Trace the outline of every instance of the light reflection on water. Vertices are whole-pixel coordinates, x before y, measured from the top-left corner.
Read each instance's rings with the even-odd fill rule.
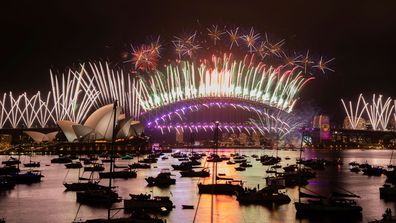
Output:
[[[76,201],[75,192],[65,192],[62,182],[77,180],[78,170],[67,170],[63,164],[53,164],[46,166],[53,157],[49,156],[35,156],[32,160],[41,161],[42,165],[41,169],[45,177],[41,183],[29,185],[17,185],[15,189],[0,194],[0,217],[5,217],[8,222],[72,222],[80,205]],[[389,165],[391,151],[385,150],[351,150],[343,151],[305,150],[303,157],[307,158],[323,158],[331,160],[340,158],[345,162],[343,166],[328,168],[324,171],[316,171],[318,177],[312,180],[307,188],[324,195],[333,190],[345,189],[353,192],[361,196],[359,203],[363,208],[363,214],[362,219],[355,222],[364,222],[380,217],[385,209],[389,207],[396,211],[394,202],[386,203],[379,199],[379,193],[378,188],[385,182],[385,177],[370,177],[350,172],[348,162],[355,161],[361,163],[366,162],[376,165]],[[176,207],[169,215],[163,216],[169,222],[192,222],[197,211],[195,223],[211,222],[211,195],[201,195],[198,210],[197,205],[199,198],[197,182],[211,183],[211,178],[200,179],[196,178],[181,178],[178,171],[172,171],[173,177],[177,179],[176,184],[168,188],[146,187],[145,177],[154,176],[163,168],[170,168],[170,164],[180,162],[170,156],[168,160],[159,160],[155,168],[138,170],[138,178],[128,180],[118,179],[114,182],[121,197],[128,198],[130,193],[151,193],[155,195],[170,196]],[[297,219],[293,202],[298,199],[298,192],[297,188],[287,188],[287,192],[292,200],[289,204],[278,206],[240,205],[233,196],[219,195],[214,197],[214,222],[236,223],[241,222],[333,222],[327,218],[311,219],[313,218]],[[256,159],[250,158],[253,167],[241,172],[235,171],[235,165],[228,165],[224,162],[218,164],[218,173],[224,173],[228,177],[242,180],[245,187],[264,187],[267,166],[262,166]],[[88,219],[108,216],[105,208],[93,208],[82,204],[77,218]],[[218,154],[228,154],[238,152],[249,156],[253,154],[262,155],[276,155],[275,151],[267,150],[239,149],[237,150],[220,150]],[[282,166],[294,163],[299,156],[299,151],[279,151],[278,155],[283,158],[289,156],[290,160],[282,160]],[[124,165],[137,161],[136,157],[134,160],[117,160],[117,164]],[[182,204],[195,205],[194,211],[180,208]],[[22,162],[28,162],[29,158],[21,156]],[[114,205],[114,207],[122,207],[122,202]],[[0,160],[6,160],[8,156],[1,156]],[[101,184],[107,185],[108,181],[102,180]],[[116,216],[123,216],[122,211]],[[211,163],[204,164],[210,167]]]

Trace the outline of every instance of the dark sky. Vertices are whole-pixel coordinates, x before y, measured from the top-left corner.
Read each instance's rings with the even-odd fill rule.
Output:
[[[340,98],[356,99],[360,92],[370,95],[375,92],[396,98],[396,79],[394,69],[396,58],[396,1],[363,0],[325,1],[314,0],[282,1],[174,1],[159,0],[155,1],[83,1],[79,1],[19,1],[13,5],[2,4],[0,11],[1,30],[0,61],[0,92],[14,91],[19,92],[26,91],[49,90],[49,69],[62,71],[81,62],[108,59],[112,61],[120,61],[120,55],[129,44],[143,41],[148,36],[165,35],[172,36],[198,24],[220,24],[247,27],[253,26],[258,32],[267,32],[286,40],[287,48],[304,50],[309,49],[317,54],[336,58],[333,67],[336,71],[311,82],[302,92],[300,105],[311,105],[339,121],[343,115]]]

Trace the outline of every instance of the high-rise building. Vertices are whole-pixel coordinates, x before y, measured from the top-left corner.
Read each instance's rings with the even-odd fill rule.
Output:
[[[331,136],[330,129],[330,120],[328,116],[326,115],[317,115],[319,116],[314,116],[313,123],[312,127],[320,130],[320,140],[330,140]]]

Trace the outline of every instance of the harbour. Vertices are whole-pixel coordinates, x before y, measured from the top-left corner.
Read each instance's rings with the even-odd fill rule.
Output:
[[[51,164],[50,160],[58,156],[39,156],[34,156],[34,160],[39,161],[43,165],[39,168],[44,176],[40,182],[28,185],[18,184],[14,189],[1,192],[0,199],[0,217],[4,217],[7,222],[69,222],[80,219],[107,218],[107,209],[103,207],[94,207],[87,205],[80,205],[76,200],[76,192],[66,191],[62,182],[75,181],[78,177],[78,169],[68,169],[62,164]],[[379,219],[387,208],[394,208],[395,203],[380,199],[379,188],[384,184],[386,179],[384,175],[371,177],[358,173],[351,172],[349,163],[354,161],[360,163],[369,163],[376,166],[386,166],[390,163],[391,150],[323,150],[305,149],[302,154],[304,159],[312,159],[341,160],[343,165],[328,166],[323,170],[315,170],[317,177],[310,180],[306,188],[319,194],[326,195],[332,191],[348,190],[362,197],[356,201],[363,209],[361,216],[342,219],[332,219],[338,222],[365,222],[375,219]],[[211,194],[198,194],[198,183],[211,183],[210,177],[204,178],[191,178],[181,177],[180,172],[172,169],[171,164],[181,162],[167,154],[170,159],[159,159],[157,163],[153,163],[150,169],[137,169],[137,178],[129,179],[113,179],[116,190],[123,199],[129,199],[129,194],[150,194],[154,196],[169,196],[175,207],[167,215],[157,215],[169,222],[209,222],[211,218]],[[291,199],[290,203],[277,206],[249,205],[239,204],[235,196],[223,195],[214,195],[214,222],[308,222],[327,221],[328,217],[314,216],[297,216],[294,202],[298,200],[298,186],[285,189]],[[235,165],[227,165],[225,161],[218,163],[218,173],[228,177],[241,180],[244,187],[249,188],[265,187],[265,177],[271,175],[265,171],[269,168],[255,160],[251,155],[275,155],[276,150],[248,149],[219,149],[217,154],[228,156],[232,153],[238,153],[247,157],[253,167],[241,172],[235,170]],[[176,184],[167,187],[147,186],[146,177],[155,176],[164,168],[171,168],[171,176],[176,179]],[[299,157],[299,151],[279,150],[277,155],[282,158],[280,165],[285,166],[293,164]],[[137,161],[137,156],[131,160],[116,159],[116,165],[126,165]],[[194,149],[195,152],[210,154],[214,150],[200,149]],[[112,209],[123,208],[123,202],[113,204]],[[114,211],[115,216],[125,216],[124,211]],[[206,162],[204,157],[201,165],[209,167],[213,164]],[[193,205],[194,209],[183,209],[183,205]],[[27,162],[29,156],[21,156],[22,162]],[[107,185],[107,179],[101,179],[100,184]],[[190,149],[180,149],[179,151],[189,153]],[[2,161],[8,159],[8,156],[1,156]],[[109,164],[105,163],[105,168],[109,169]],[[290,157],[289,161],[283,158]]]

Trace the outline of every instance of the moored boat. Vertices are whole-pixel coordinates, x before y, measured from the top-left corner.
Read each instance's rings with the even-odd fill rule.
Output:
[[[124,202],[124,207],[125,211],[129,211],[136,210],[140,209],[158,211],[162,211],[164,207],[168,212],[172,210],[174,206],[172,201],[170,200],[169,196],[157,196],[151,197],[151,195],[149,194],[130,194],[130,199],[125,199]]]
[[[167,171],[169,170],[164,170],[164,169],[155,177],[149,177],[144,179],[148,182],[149,187],[150,186],[168,186],[176,183],[176,179],[171,178],[170,176],[170,172]]]
[[[199,171],[195,171],[191,169],[192,170],[181,171],[180,173],[182,177],[209,177],[210,175],[210,174],[207,168],[205,168]]]
[[[26,172],[21,172],[9,175],[12,177],[16,184],[30,184],[40,182],[42,177],[44,177],[41,173],[41,171],[35,170],[30,170]]]
[[[240,203],[245,204],[277,204],[277,205],[289,203],[291,200],[289,196],[285,193],[284,192],[280,192],[278,188],[273,186],[269,186],[257,191],[255,187],[252,191],[252,189],[246,190],[244,192],[237,194],[237,199]]]
[[[99,174],[100,178],[122,178],[126,179],[131,178],[136,178],[137,176],[137,175],[136,171],[132,170],[128,168],[128,169],[123,170],[119,171],[105,172],[100,172]]]

